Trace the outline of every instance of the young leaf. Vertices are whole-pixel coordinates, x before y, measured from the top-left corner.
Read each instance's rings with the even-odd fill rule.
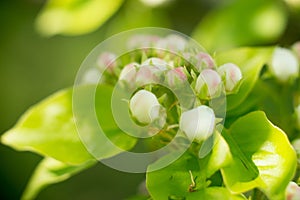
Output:
[[[282,2],[270,0],[263,1],[257,0],[253,0],[246,3],[243,1],[233,1],[228,4],[213,11],[206,16],[200,23],[193,34],[194,38],[208,50],[211,52],[217,50],[229,48],[237,46],[256,45],[261,45],[270,43],[275,41],[278,39],[285,29],[287,20],[287,15],[284,6],[282,6]]]
[[[71,165],[61,162],[49,157],[45,157],[40,163],[35,170],[35,171],[30,180],[25,190],[21,199],[27,200],[30,199],[35,199],[35,198],[41,190],[51,184],[61,182],[78,173],[81,171],[86,169],[90,167],[96,163],[96,161],[95,160],[84,163],[80,165]]]
[[[157,171],[149,172],[148,171],[146,179],[147,181],[147,187],[150,194],[153,199],[184,199],[193,200],[204,199],[227,200],[231,199],[238,200],[244,199],[242,196],[234,195],[229,192],[226,188],[220,187],[207,187],[206,176],[205,171],[205,166],[204,162],[200,164],[198,158],[190,154],[186,153],[181,157],[173,163],[166,167]],[[193,181],[195,183],[193,186]],[[148,167],[151,168],[151,165]]]
[[[291,145],[285,133],[271,123],[267,118],[264,113],[260,111],[255,111],[239,119],[230,127],[229,132],[223,132],[223,135],[229,144],[233,157],[233,162],[221,170],[225,184],[231,191],[239,193],[255,188],[260,188],[271,199],[284,199],[285,189],[294,174],[296,168],[297,160],[296,154]],[[258,175],[255,177],[255,171],[258,170]]]
[[[27,150],[39,153],[45,156],[54,158],[62,162],[75,165],[84,163],[95,158],[88,152],[77,132],[76,126],[72,108],[72,89],[68,89],[59,92],[51,96],[29,109],[21,118],[14,128],[10,130],[2,136],[2,143],[10,146],[18,150]],[[110,86],[98,86],[96,94],[96,99],[100,100],[96,105],[96,110],[98,109],[102,111],[98,117],[105,122],[109,119],[110,123],[106,123],[104,128],[105,128],[107,138],[114,144],[122,149],[130,149],[135,145],[136,139],[127,135],[120,131],[113,121],[113,118],[111,112],[109,112],[110,106],[109,106],[112,89]],[[101,159],[110,157],[120,153],[121,150],[116,148],[107,148],[107,141],[103,140],[89,140],[87,145],[96,147],[94,150],[102,153],[97,155],[97,159]],[[95,128],[90,126],[89,120],[84,121],[84,120],[76,118],[76,122],[91,129]],[[94,87],[80,87],[79,91],[89,91]],[[92,137],[97,133],[91,132],[87,132],[85,133]]]
[[[231,94],[227,96],[227,111],[231,111],[239,106],[243,101],[247,100],[247,97],[253,88],[255,84],[259,77],[261,71],[263,67],[270,59],[272,55],[274,48],[239,48],[228,51],[222,52],[216,55],[216,60],[219,66],[226,63],[233,63],[240,67],[243,77],[241,85],[238,92],[235,94]]]
[[[117,11],[122,4],[123,0],[89,0],[84,1],[80,0],[49,0],[38,16],[36,20],[36,27],[38,31],[42,34],[47,36],[51,36],[57,34],[72,35],[76,35],[88,33],[95,30]]]

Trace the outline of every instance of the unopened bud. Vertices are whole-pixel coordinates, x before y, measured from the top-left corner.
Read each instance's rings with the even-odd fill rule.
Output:
[[[286,199],[289,200],[300,200],[300,187],[294,182],[290,182],[288,186],[287,185],[286,194]]]
[[[195,60],[194,62],[196,63],[193,63],[196,68],[198,71],[202,71],[204,69],[208,69],[206,68],[212,69],[216,66],[215,65],[213,58],[208,54],[203,52],[201,52],[196,55],[195,56]]]
[[[153,66],[157,67],[161,70],[166,70],[166,69],[171,67],[166,61],[159,58],[153,57],[154,58],[150,58],[144,61],[141,65],[142,66]]]
[[[166,49],[167,48],[169,50],[178,52],[179,51],[184,51],[186,47],[187,43],[186,39],[180,36],[181,35],[172,34],[170,35],[169,35],[165,38],[167,45]]]
[[[296,57],[291,50],[279,47],[275,49],[275,50],[272,57],[272,61],[270,67],[271,73],[279,80],[283,82],[287,82],[290,78],[294,77],[298,77],[299,73],[299,65],[298,61]]]
[[[137,69],[136,69],[138,65],[138,63],[129,63],[131,64],[127,64],[122,70],[119,77],[119,80],[124,81],[128,84],[130,84],[134,83],[137,71]]]
[[[101,72],[105,71],[106,70],[110,73],[111,73],[115,70],[114,69],[117,65],[116,61],[115,61],[117,57],[115,54],[109,52],[105,52],[103,53],[98,57],[97,64]]]
[[[206,69],[202,71],[198,77],[196,82],[195,89],[197,94],[200,94],[200,98],[213,97],[215,97],[218,93],[220,90],[221,78],[219,74],[215,71],[211,69]]]
[[[200,142],[206,139],[213,134],[214,129],[215,125],[215,116],[214,112],[210,107],[203,105],[188,111],[182,113],[180,119],[180,128],[187,136],[190,140],[195,140],[199,142]]]
[[[158,67],[154,66],[143,66],[141,67],[140,67],[136,75],[136,84],[140,86],[143,85],[149,84],[157,82],[159,82],[160,78],[160,74],[161,75],[163,71]]]
[[[149,124],[159,117],[159,111],[160,105],[155,95],[152,93],[148,91],[144,90],[140,90],[134,94],[130,101],[130,110],[132,114],[133,117],[139,122],[143,124]]]
[[[187,77],[184,71],[185,69],[182,67],[178,67],[173,69],[172,69],[167,72],[166,75],[166,79],[168,86],[172,87],[172,88],[177,86],[178,87],[182,86],[185,81],[187,81]]]
[[[226,91],[230,91],[229,92],[233,91],[238,84],[241,80],[242,78],[242,74],[240,68],[236,65],[232,63],[226,63],[218,68],[218,71],[221,77],[225,79],[225,87]]]

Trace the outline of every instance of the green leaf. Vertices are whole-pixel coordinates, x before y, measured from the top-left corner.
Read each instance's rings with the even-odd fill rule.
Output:
[[[219,66],[226,63],[233,63],[239,66],[242,72],[243,78],[238,92],[234,94],[227,95],[227,109],[228,115],[234,109],[241,109],[238,107],[243,101],[247,100],[249,94],[253,88],[259,77],[261,71],[264,65],[264,64],[268,63],[272,55],[274,48],[270,47],[271,48],[239,48],[228,51],[218,53],[216,56],[216,61]]]
[[[60,91],[34,106],[25,113],[18,122],[15,127],[10,130],[2,136],[2,143],[10,146],[18,150],[29,150],[43,155],[48,157],[52,157],[62,162],[75,165],[84,163],[95,158],[88,152],[77,132],[76,125],[85,126],[91,130],[93,129],[89,120],[84,121],[84,120],[76,118],[76,124],[72,109],[72,99],[73,89],[68,89],[66,90]],[[109,111],[110,106],[110,97],[113,89],[109,86],[97,86],[96,99],[100,101],[97,101],[96,108],[102,111],[98,116],[98,117],[108,123],[104,127],[108,139],[122,149],[126,150],[131,148],[136,144],[136,139],[127,135],[120,131],[113,121],[112,115]],[[106,148],[108,142],[104,140],[90,140],[85,144],[96,147],[94,151],[101,152],[101,155],[98,154],[97,159],[107,158],[115,155],[121,152],[121,150],[116,148]],[[77,89],[83,92],[89,92],[93,87],[91,86],[87,87],[83,86]],[[86,133],[93,137],[97,132],[90,132],[87,128]],[[85,100],[83,97],[82,102]],[[94,109],[96,107],[92,105]]]
[[[223,132],[223,135],[229,144],[233,157],[233,162],[221,170],[225,184],[231,191],[239,193],[244,192],[257,187],[261,189],[271,199],[285,199],[285,189],[289,182],[293,177],[296,167],[297,157],[285,133],[271,123],[267,118],[264,113],[260,111],[255,111],[239,119],[230,127],[229,132]],[[258,176],[254,176],[257,169],[258,171]]]
[[[148,172],[146,178],[148,191],[153,199],[174,199],[178,200],[183,199],[187,200],[210,199],[222,200],[227,199],[245,199],[241,196],[236,196],[231,194],[226,188],[220,187],[207,187],[208,183],[206,181],[205,166],[205,162],[199,162],[198,158],[190,154],[186,153],[181,157],[177,160],[168,166],[164,168],[157,171]],[[196,191],[189,191],[192,183],[191,177],[189,171],[191,171],[194,180],[196,184],[194,189]],[[149,167],[151,170],[151,165]]]
[[[51,36],[56,34],[71,35],[76,35],[88,33],[95,30],[115,13],[122,4],[123,0],[84,0],[49,0],[38,16],[36,20],[36,27],[38,31],[42,34],[47,36]]]
[[[96,161],[90,161],[86,163],[84,163],[80,165],[69,165],[65,163],[61,162],[49,157],[43,159],[37,167],[28,184],[23,194],[22,199],[26,200],[30,199],[34,199],[41,190],[51,184],[61,182],[78,173],[81,171],[86,169],[90,167],[96,163]]]
[[[259,0],[254,0],[246,2],[242,0],[236,0],[226,4],[212,11],[207,15],[203,19],[193,33],[193,37],[209,51],[212,52],[216,50],[229,48],[237,46],[258,45],[265,45],[276,41],[283,33],[285,29],[287,21],[287,13],[284,5],[281,1],[267,0],[263,1]]]

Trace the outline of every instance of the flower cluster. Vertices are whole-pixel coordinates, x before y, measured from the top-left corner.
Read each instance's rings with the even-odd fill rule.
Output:
[[[189,140],[200,142],[211,136],[214,132],[216,121],[215,111],[209,105],[210,100],[218,97],[223,93],[231,93],[238,90],[238,86],[243,77],[240,68],[236,65],[232,63],[227,63],[218,67],[213,58],[208,54],[202,51],[191,49],[188,42],[185,38],[178,35],[170,35],[163,37],[148,35],[136,35],[129,40],[128,45],[129,49],[133,49],[134,53],[130,54],[132,63],[123,63],[117,59],[115,55],[111,53],[105,52],[100,55],[98,61],[98,65],[100,69],[110,76],[109,80],[116,79],[125,88],[130,88],[134,93],[129,100],[129,109],[133,119],[142,125],[149,125],[158,118],[162,117],[159,110],[163,106],[167,112],[175,108],[177,118],[172,120],[167,120],[166,126],[177,127],[185,134]],[[178,104],[175,96],[171,97],[166,97],[166,93],[159,84],[162,83],[172,91],[175,89],[180,90],[183,85],[188,85],[192,90],[196,99],[192,107],[183,109]]]

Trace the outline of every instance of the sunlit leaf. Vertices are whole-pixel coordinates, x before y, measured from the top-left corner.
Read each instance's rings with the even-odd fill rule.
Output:
[[[36,27],[39,32],[44,35],[49,36],[57,34],[72,35],[76,35],[88,33],[95,30],[117,11],[122,4],[123,0],[61,0],[49,0],[38,16],[36,20]]]
[[[223,134],[230,147],[233,157],[233,162],[221,170],[224,180],[225,185],[232,191],[237,193],[244,192],[257,187],[261,189],[271,200],[284,199],[285,189],[295,172],[297,159],[296,155],[285,133],[268,121],[264,113],[260,111],[256,111],[238,119],[230,128],[228,133],[224,132]],[[256,169],[258,172],[257,177],[255,173]]]
[[[287,18],[286,10],[280,1],[268,0],[264,1],[258,0],[253,0],[246,3],[242,0],[236,0],[229,3],[222,7],[220,7],[208,14],[200,23],[193,34],[194,38],[204,46],[208,50],[212,52],[216,50],[228,48],[236,46],[255,45],[259,45],[268,44],[275,41],[285,30]]]
[[[90,161],[86,163],[79,165],[70,165],[56,160],[48,157],[49,158],[44,158],[39,164],[35,170],[23,194],[22,199],[26,200],[30,199],[34,199],[41,190],[51,184],[57,183],[63,181],[80,172],[81,171],[86,169],[90,167],[96,163],[96,161]]]
[[[2,143],[10,146],[18,150],[27,150],[39,153],[45,156],[52,157],[59,161],[71,164],[81,164],[91,160],[95,159],[87,150],[78,134],[76,127],[72,109],[72,89],[68,89],[66,90],[60,91],[34,106],[25,113],[14,127],[2,136]],[[106,134],[108,139],[122,149],[131,149],[135,144],[136,140],[132,137],[121,132],[112,119],[113,119],[111,112],[109,112],[110,106],[109,106],[112,89],[110,86],[99,86],[96,93],[96,97],[99,101],[95,109],[101,109],[103,115],[97,116],[106,123],[109,118],[110,123],[105,124],[105,130],[109,130]],[[101,155],[96,158],[98,159],[107,158],[120,153],[121,149],[106,148],[108,142],[104,140],[89,140],[87,145],[95,146],[96,151],[101,151]],[[85,123],[87,127],[91,128],[88,120],[86,121],[76,119],[78,123]],[[80,91],[87,91],[91,89],[88,87],[81,87]],[[94,134],[88,132],[85,134]]]
[[[230,193],[226,188],[220,187],[206,187],[209,185],[206,181],[205,167],[205,162],[199,162],[199,158],[187,153],[168,166],[160,170],[147,173],[147,187],[150,194],[153,199],[173,199],[179,200],[183,199],[194,200],[204,199],[227,200],[232,200],[245,199],[241,196],[236,196]],[[191,189],[192,182],[190,172],[192,173],[193,178],[195,182],[195,187]]]

